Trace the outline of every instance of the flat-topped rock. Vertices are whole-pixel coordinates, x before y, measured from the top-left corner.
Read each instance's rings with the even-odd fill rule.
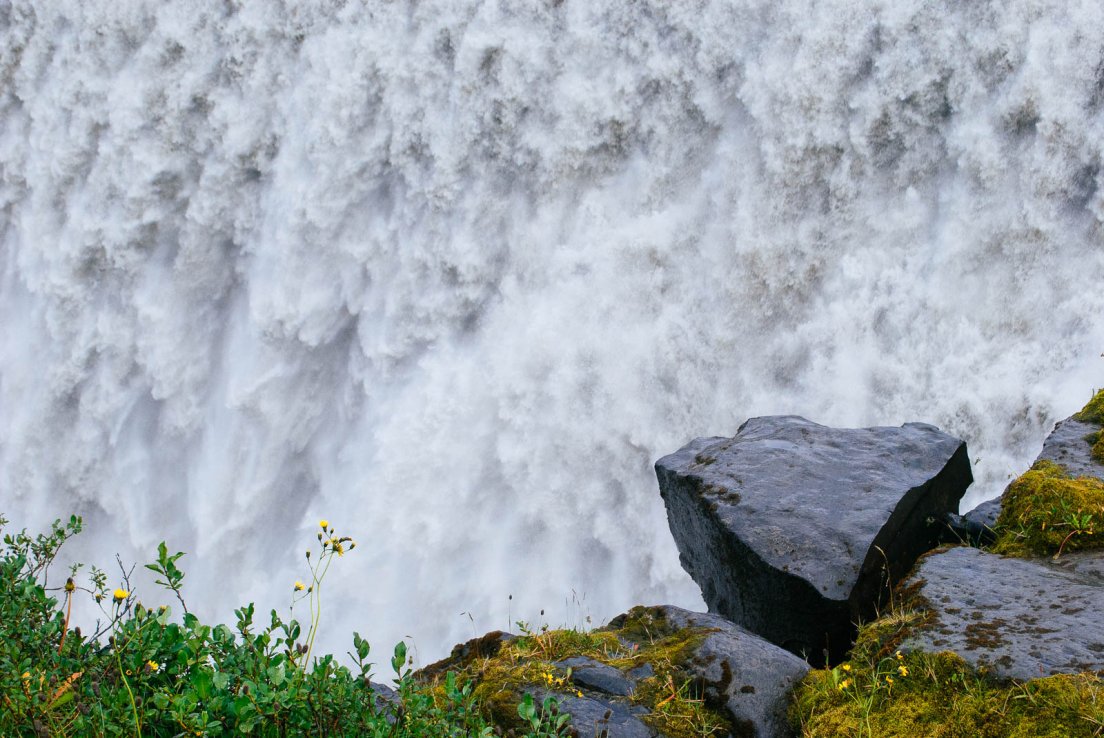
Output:
[[[917,629],[904,643],[903,648],[931,651],[954,651],[976,667],[986,667],[994,676],[1025,680],[1059,673],[1104,672],[1104,589],[1100,575],[1101,553],[1086,552],[1063,558],[1067,562],[1061,566],[1042,561],[1003,557],[972,548],[960,547],[925,556],[905,587],[915,583],[915,596],[934,613],[931,621]]]
[[[919,556],[937,545],[946,528],[944,518],[955,510],[972,477],[965,443],[925,424],[910,423],[898,428],[833,429],[795,416],[751,418],[733,438],[700,438],[656,463],[657,476],[683,566],[701,587],[709,609],[779,645],[816,662],[841,659],[853,638],[853,623],[870,618],[889,591],[888,586],[906,573]]]

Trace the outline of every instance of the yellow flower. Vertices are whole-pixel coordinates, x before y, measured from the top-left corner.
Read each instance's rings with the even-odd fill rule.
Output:
[[[343,545],[339,542],[335,542],[333,545],[333,549],[337,552],[339,556],[343,556],[345,550]]]
[[[886,676],[886,683],[891,686],[894,682],[893,678],[889,676]]]
[[[150,671],[155,672],[159,670],[160,668],[159,664],[155,661],[149,660],[147,662],[147,666]]]
[[[904,657],[900,651],[896,651],[895,655],[897,660],[900,661],[904,659]]]
[[[845,679],[837,686],[841,690],[846,690],[852,684],[851,679]]]
[[[113,593],[113,598],[117,601],[123,601],[129,596],[129,592],[127,590],[120,588],[116,588]]]
[[[327,529],[329,525],[329,521],[326,519],[321,519],[319,522],[320,527],[323,529]]]
[[[300,581],[296,581],[294,584],[294,590],[297,591],[302,591],[304,588],[304,584]]]
[[[903,677],[907,676],[909,672],[907,667],[901,664],[898,668],[899,675]]]
[[[850,664],[844,663],[841,667],[842,670],[846,672],[850,672],[852,668]]]

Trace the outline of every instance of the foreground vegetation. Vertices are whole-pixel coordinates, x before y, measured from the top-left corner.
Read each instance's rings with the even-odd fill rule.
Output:
[[[321,586],[331,564],[356,546],[348,537],[339,537],[327,521],[321,521],[316,551],[307,553],[310,579],[293,584],[294,600],[310,609],[304,622],[272,612],[259,622],[252,603],[235,611],[235,626],[202,624],[187,608],[181,590],[184,574],[176,565],[181,556],[160,545],[157,561],[147,566],[183,612],[178,619],[166,604],[151,609],[136,601],[129,584],[130,572],[122,570],[118,587],[109,588],[107,574],[93,567],[84,578],[76,565],[62,584],[50,569],[63,543],[81,530],[81,520],[74,516],[66,523],[56,522],[49,534],[5,533],[0,554],[0,736],[297,736],[301,735],[407,737],[491,736],[495,730],[482,714],[469,686],[461,685],[455,674],[445,674],[432,686],[415,681],[403,642],[396,645],[391,660],[393,690],[370,683],[369,645],[354,633],[351,670],[327,654],[316,658],[312,649],[322,614]],[[552,701],[535,707],[531,699],[518,706],[527,719],[519,736],[546,738],[567,734],[567,727]],[[91,635],[68,627],[75,599],[101,609],[100,627]],[[8,523],[0,516],[0,530]]]

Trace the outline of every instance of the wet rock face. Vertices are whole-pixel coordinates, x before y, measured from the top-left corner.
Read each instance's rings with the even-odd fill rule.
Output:
[[[1104,670],[1104,627],[1099,616],[1104,610],[1104,554],[1085,551],[1057,562],[1008,558],[961,546],[925,557],[910,580],[921,603],[933,613],[933,618],[910,636],[903,647],[932,651],[953,650],[974,666],[984,666],[995,676],[1026,680],[1054,674]]]
[[[704,688],[704,698],[723,705],[736,724],[745,727],[750,735],[762,737],[790,735],[791,729],[785,716],[792,687],[810,670],[807,662],[713,614],[696,613],[669,606],[661,609],[669,624],[677,628],[707,628],[708,633],[687,664],[687,671],[696,676]]]
[[[870,618],[887,595],[890,585],[904,575],[920,555],[937,545],[945,531],[945,516],[954,512],[972,477],[965,443],[927,424],[911,423],[898,428],[833,429],[793,416],[749,419],[733,438],[701,438],[656,463],[657,476],[684,567],[699,584],[710,610],[815,663],[841,660],[853,639],[853,623]]]

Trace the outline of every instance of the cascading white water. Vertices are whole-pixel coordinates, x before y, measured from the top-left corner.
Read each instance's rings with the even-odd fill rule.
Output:
[[[965,506],[992,496],[1033,457],[1053,421],[1081,406],[1104,373],[1104,38],[1104,10],[1098,1],[729,0],[713,2],[534,0],[159,2],[0,0],[0,512],[30,528],[75,511],[89,522],[79,553],[106,565],[109,552],[146,562],[159,539],[186,551],[187,593],[206,615],[229,620],[229,606],[256,598],[261,610],[285,606],[321,516],[361,542],[331,573],[323,636],[341,653],[354,627],[380,646],[411,634],[428,661],[455,641],[520,618],[570,624],[589,612],[597,622],[634,603],[701,604],[696,588],[680,568],[650,465],[694,436],[729,434],[749,415],[790,412],[838,426],[931,421],[969,441],[978,481]]]

